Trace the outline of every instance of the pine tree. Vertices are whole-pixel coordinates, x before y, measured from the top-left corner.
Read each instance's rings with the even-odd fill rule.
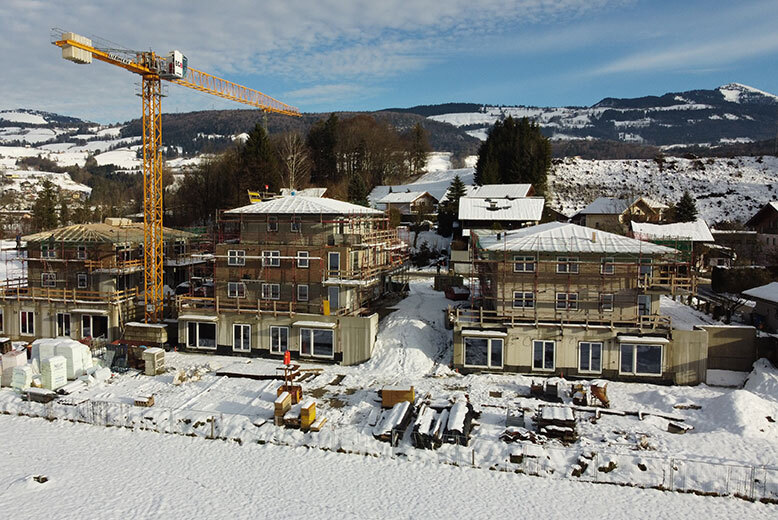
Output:
[[[548,139],[542,135],[539,125],[531,122],[526,118],[516,121],[511,116],[502,121],[497,121],[485,141],[480,147],[475,175],[475,183],[479,185],[501,183],[527,183],[532,185],[539,195],[545,194],[547,174],[551,165],[551,147]]]
[[[438,216],[438,233],[442,236],[449,237],[453,231],[453,223],[458,219],[459,205],[460,198],[467,195],[467,188],[458,175],[456,175],[447,191],[446,200],[439,209]]]
[[[311,172],[311,182],[314,184],[322,184],[328,181],[335,180],[337,176],[337,158],[336,149],[338,140],[337,135],[339,123],[338,117],[333,113],[325,120],[323,119],[314,124],[309,131],[306,142],[311,152],[312,169]]]
[[[59,220],[60,226],[66,226],[70,224],[70,211],[68,201],[64,197],[60,196],[59,203]]]
[[[361,174],[355,173],[350,178],[347,189],[349,202],[364,206],[369,206],[368,198],[368,194],[364,180]]]
[[[675,216],[674,220],[677,222],[687,222],[696,221],[698,213],[695,200],[691,196],[688,191],[685,191],[675,207]]]
[[[55,187],[49,179],[45,179],[42,183],[42,189],[37,198],[32,208],[33,218],[33,225],[38,230],[44,230],[51,229],[57,226],[57,216],[56,212],[57,196],[57,192]]]
[[[279,179],[280,163],[276,151],[271,143],[267,132],[261,124],[257,123],[250,133],[243,148],[241,156],[243,164],[244,174],[241,180],[241,188],[237,196],[243,198],[247,190],[263,190],[266,184],[270,190],[274,190]],[[235,203],[243,202],[243,200],[236,200]]]

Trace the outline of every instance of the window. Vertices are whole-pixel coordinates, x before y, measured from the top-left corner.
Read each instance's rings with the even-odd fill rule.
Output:
[[[86,273],[78,273],[77,276],[77,288],[82,289],[87,288],[88,284],[88,277]]]
[[[297,300],[300,301],[308,301],[309,297],[309,286],[307,285],[302,284],[297,286]]]
[[[557,257],[556,273],[574,274],[578,273],[578,257]]]
[[[579,372],[598,373],[602,371],[602,342],[579,342]]]
[[[41,258],[56,258],[56,250],[54,246],[47,244],[41,244]]]
[[[642,277],[646,276],[650,276],[652,273],[651,258],[645,258],[640,260],[639,272]]]
[[[76,254],[76,258],[80,260],[84,260],[88,258],[87,257],[86,246],[80,245],[77,248]]]
[[[244,352],[249,352],[251,349],[251,325],[247,324],[233,324],[233,351]]]
[[[513,256],[514,264],[513,272],[535,272],[535,257],[529,256]]]
[[[553,371],[555,368],[554,358],[555,348],[555,341],[549,341],[535,340],[533,343],[533,362],[532,366],[533,370]]]
[[[71,315],[68,313],[57,313],[57,325],[56,336],[70,336],[71,332]]]
[[[50,272],[41,273],[41,286],[44,287],[51,288],[56,287],[56,273]]]
[[[330,330],[303,328],[300,331],[300,354],[306,356],[334,358],[334,331]]]
[[[578,306],[578,293],[556,293],[556,310],[577,310]]]
[[[651,314],[651,295],[638,295],[638,315],[640,316],[647,315]]]
[[[103,337],[107,338],[108,334],[108,320],[107,316],[91,315],[86,314],[82,316],[82,338],[94,337],[95,338]]]
[[[278,218],[274,216],[269,216],[268,219],[267,226],[267,230],[270,232],[277,232],[278,230]]]
[[[263,266],[276,267],[280,267],[280,251],[262,251],[262,262]]]
[[[31,336],[35,334],[35,315],[34,311],[20,311],[20,335],[29,335]]]
[[[290,228],[291,232],[301,232],[302,226],[300,217],[293,217],[291,222],[291,226]]]
[[[601,311],[606,312],[613,311],[614,295],[609,293],[604,293],[600,295],[600,307]]]
[[[263,283],[261,287],[261,295],[262,299],[271,300],[280,300],[280,284],[275,284]]]
[[[233,298],[246,298],[246,292],[245,283],[241,282],[228,282],[228,297]]]
[[[646,344],[632,344],[622,343],[620,347],[621,360],[620,363],[620,374],[659,376],[662,374],[662,345]]]
[[[602,258],[601,270],[601,274],[609,275],[614,274],[615,271],[614,258],[610,257]]]
[[[0,308],[0,332],[4,332],[4,314],[3,309]]]
[[[309,251],[297,251],[297,268],[309,268]]]
[[[289,331],[289,327],[271,326],[270,329],[270,352],[280,354],[288,350]]]
[[[328,252],[328,276],[333,277],[340,277],[340,252]]]
[[[503,339],[495,338],[464,337],[464,362],[465,366],[491,368],[502,368],[503,364]]]
[[[513,291],[513,308],[534,308],[534,292],[527,292]]]
[[[186,247],[185,241],[180,239],[175,241],[174,246],[174,254],[177,255],[182,255],[185,253]]]
[[[336,310],[340,308],[339,300],[340,292],[338,287],[328,287],[328,299],[330,306],[330,310]]]
[[[118,261],[122,262],[126,262],[131,260],[131,250],[129,246],[124,245],[122,246],[116,246],[116,257]]]
[[[245,250],[228,250],[228,266],[245,266]]]
[[[187,327],[187,346],[193,348],[216,349],[216,323],[196,322],[188,322]]]

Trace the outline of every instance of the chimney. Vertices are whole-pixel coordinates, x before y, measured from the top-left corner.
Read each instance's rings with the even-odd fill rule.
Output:
[[[498,209],[497,205],[497,201],[486,199],[486,200],[489,204],[488,210],[496,210]]]
[[[597,241],[596,231],[593,231],[591,241],[594,243],[598,242]]]

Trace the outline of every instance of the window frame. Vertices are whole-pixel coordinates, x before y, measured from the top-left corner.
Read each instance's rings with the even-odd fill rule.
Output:
[[[513,273],[534,273],[536,269],[537,258],[535,256],[531,256],[513,255]],[[519,269],[519,265],[521,268]],[[527,267],[531,267],[528,269]]]
[[[309,268],[310,260],[310,255],[309,251],[297,251],[296,256],[296,264],[298,268]]]
[[[4,309],[0,307],[0,333],[4,333],[5,331],[4,325],[5,321],[4,316]]]
[[[293,216],[290,223],[290,232],[297,233],[301,233],[302,231],[302,221],[301,217]]]
[[[297,301],[308,302],[309,300],[309,295],[310,297],[309,291],[310,289],[308,284],[298,284],[296,289]],[[304,287],[304,299],[301,295],[301,289],[303,289]]]
[[[578,311],[578,293],[576,292],[569,293],[563,292],[557,292],[555,299],[555,310],[558,311],[563,310],[567,311],[574,310]],[[560,307],[560,303],[562,301],[564,302],[564,306]],[[565,297],[560,300],[560,296],[564,296]],[[573,298],[569,297],[573,296]]]
[[[262,283],[261,288],[261,299],[266,300],[280,300],[280,284],[274,283]],[[273,297],[274,287],[277,291],[277,296]]]
[[[187,348],[191,348],[205,350],[216,350],[218,345],[218,327],[217,323],[200,321],[187,321],[186,344]],[[214,346],[200,346],[200,326],[204,326],[214,326]],[[192,344],[191,331],[191,325],[195,326],[196,331],[194,344]]]
[[[290,331],[288,326],[270,326],[270,339],[269,352],[272,354],[282,354],[289,350],[289,343]],[[274,332],[277,331],[277,340],[274,340]],[[282,341],[283,337],[282,331],[285,333],[285,341]],[[282,343],[286,343],[285,344],[282,349]]]
[[[603,348],[603,342],[599,341],[580,341],[578,344],[578,371],[582,374],[601,374],[602,370],[603,360],[602,356]],[[599,350],[599,370],[592,369],[592,355],[595,345]],[[588,355],[588,368],[583,368],[582,359],[584,345],[587,345],[589,350]]]
[[[262,258],[262,266],[267,267],[280,267],[281,263],[280,260],[280,250],[263,250],[261,254]]]
[[[464,336],[463,336],[462,350],[463,360],[463,367],[470,368],[503,369],[504,365],[505,343],[505,338],[499,337]],[[468,364],[467,359],[468,340],[482,340],[486,341],[486,354],[485,352],[486,365]],[[493,348],[494,342],[500,342],[500,361],[499,365],[493,363]]]
[[[57,284],[57,279],[56,272],[47,271],[41,273],[41,288],[56,288]]]
[[[84,245],[78,245],[76,248],[76,259],[79,260],[86,260],[87,258],[87,253],[86,246]]]
[[[580,257],[557,256],[556,273],[559,274],[579,274],[579,265]]]
[[[25,336],[35,336],[35,311],[25,310],[21,310],[19,314],[19,325],[20,335]],[[26,323],[26,327],[23,325]]]
[[[41,258],[57,258],[56,252],[56,248],[51,246],[50,244],[42,243],[41,246]]]
[[[88,288],[88,274],[86,273],[77,273],[77,288],[80,289],[84,289]]]
[[[269,216],[267,222],[267,231],[270,232],[278,232],[278,217],[276,216]]]
[[[615,275],[615,257],[603,257],[601,263],[600,269],[600,273],[604,275]]]
[[[614,308],[615,297],[613,293],[600,293],[600,312],[613,312]],[[610,303],[606,305],[606,301],[609,297]]]
[[[555,362],[556,354],[556,340],[532,340],[532,371],[550,372],[554,372],[556,368]],[[542,349],[542,366],[538,368],[535,364],[535,350],[539,343]],[[550,368],[546,368],[546,360],[547,348],[550,343],[551,347],[551,351],[552,363]]]
[[[341,258],[340,252],[334,252],[330,251],[332,252],[328,252],[327,261],[327,276],[329,277],[340,278],[341,264],[340,258]],[[337,268],[332,270],[332,259],[337,257]]]
[[[619,343],[619,375],[635,376],[642,377],[662,377],[663,373],[665,350],[661,343],[625,343]],[[659,373],[643,372],[638,372],[638,356],[640,347],[660,348],[659,367]],[[623,366],[624,348],[631,348],[631,371],[624,371]]]
[[[300,328],[299,349],[300,356],[307,357],[327,359],[334,359],[335,351],[335,331],[332,329],[327,329],[308,327]],[[316,332],[326,334],[330,334],[331,339],[332,351],[331,355],[324,355],[316,354],[315,350],[316,346],[315,340]],[[303,348],[303,344],[306,333],[309,337],[310,345],[310,353],[304,353]]]
[[[236,298],[240,299],[242,298],[246,298],[246,284],[242,282],[227,282],[227,293],[229,298]]]
[[[70,337],[72,330],[72,324],[71,313],[58,312],[56,315],[56,337]]]
[[[513,291],[513,295],[512,308],[517,309],[535,309],[535,292],[517,291]],[[517,305],[517,302],[523,302],[522,305]],[[521,298],[517,297],[517,295],[521,295]],[[526,298],[528,294],[531,298]]]
[[[228,266],[245,266],[245,262],[246,250],[227,250],[227,262]]]
[[[232,333],[233,331],[232,340],[232,349],[234,352],[247,353],[251,351],[252,345],[251,347],[252,342],[251,338],[252,334],[252,328],[251,324],[241,323],[233,323]],[[245,336],[245,328],[248,328],[248,337]],[[240,348],[236,345],[238,338],[240,343]],[[248,345],[246,349],[244,344],[247,340]],[[237,335],[238,330],[240,330],[240,336]]]

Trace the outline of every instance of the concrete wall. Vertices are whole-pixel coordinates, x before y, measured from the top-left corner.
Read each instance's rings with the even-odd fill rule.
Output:
[[[319,322],[323,324],[335,323],[334,334],[334,358],[305,358],[310,360],[338,362],[347,365],[357,364],[368,360],[372,353],[378,329],[378,314],[366,316],[326,316],[298,314],[293,317],[265,315],[259,316],[254,313],[242,313],[226,311],[218,314],[216,324],[217,346],[216,350],[208,349],[190,349],[186,347],[187,337],[187,324],[195,319],[180,319],[178,325],[178,342],[180,347],[188,350],[202,352],[216,352],[220,354],[228,354],[251,355],[265,357],[276,357],[280,359],[282,354],[270,353],[271,339],[270,326],[283,326],[289,328],[289,349],[293,357],[300,357],[300,327],[294,326],[294,322]],[[251,326],[251,353],[235,352],[233,348],[233,328],[234,324],[247,324]],[[212,314],[203,314],[202,322],[207,322],[215,316]],[[188,313],[184,316],[193,316],[195,313]]]

